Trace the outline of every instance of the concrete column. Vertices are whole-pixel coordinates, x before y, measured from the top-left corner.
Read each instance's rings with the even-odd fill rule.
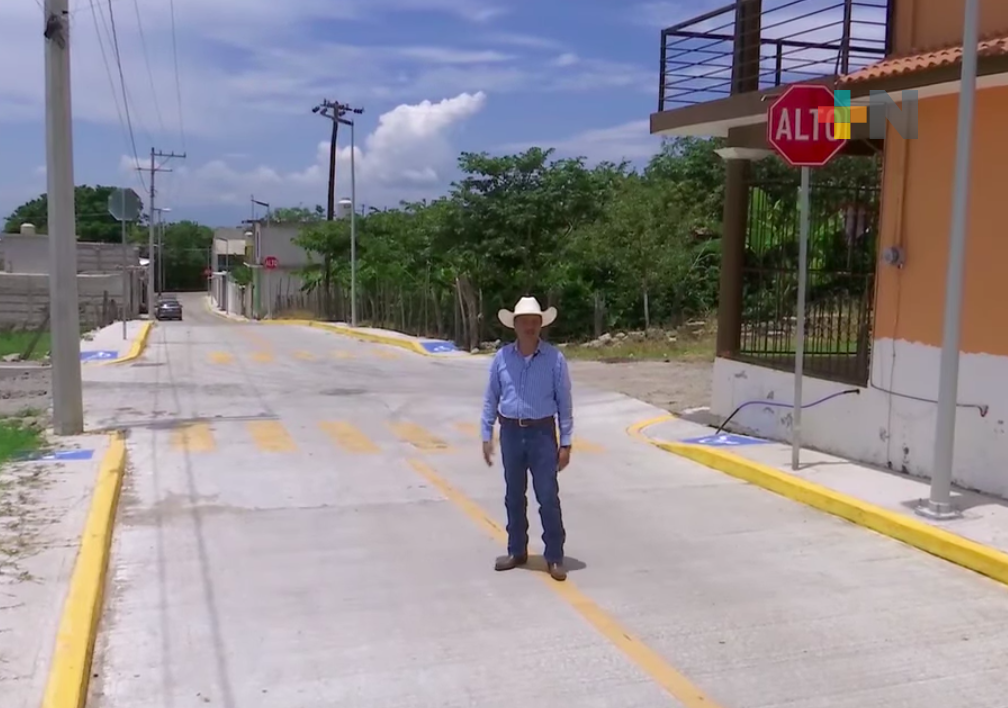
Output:
[[[722,242],[722,257],[720,275],[718,319],[716,346],[717,356],[732,357],[740,350],[743,296],[742,281],[747,226],[748,222],[750,161],[742,159],[728,159],[726,163],[726,185],[724,199]]]

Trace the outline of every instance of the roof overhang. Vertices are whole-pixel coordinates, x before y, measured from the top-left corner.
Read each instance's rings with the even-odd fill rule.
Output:
[[[669,137],[727,137],[730,129],[765,124],[770,103],[788,87],[780,86],[761,91],[736,95],[708,102],[651,114],[650,119],[651,134]],[[961,64],[863,81],[844,83],[841,77],[831,76],[801,83],[806,84],[820,84],[851,91],[852,104],[868,105],[872,90],[886,90],[896,102],[902,101],[903,91],[916,90],[920,99],[956,94],[960,91]],[[977,90],[1008,86],[1008,56],[979,57],[978,63]]]

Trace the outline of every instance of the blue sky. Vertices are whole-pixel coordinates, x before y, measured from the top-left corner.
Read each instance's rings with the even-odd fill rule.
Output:
[[[616,3],[609,0],[513,0],[499,4],[475,0],[174,0],[175,38],[178,49],[181,125],[172,50],[171,2],[163,0],[112,0],[137,151],[144,164],[151,148],[188,153],[188,159],[171,162],[174,173],[157,175],[159,204],[172,208],[171,218],[196,218],[215,225],[229,225],[250,215],[249,196],[277,205],[325,203],[327,121],[309,112],[324,97],[365,107],[356,132],[359,203],[394,206],[399,199],[437,195],[455,178],[454,160],[460,150],[512,151],[533,144],[557,147],[562,153],[602,159],[645,161],[660,142],[648,134],[647,119],[657,104],[659,27],[698,12],[697,3]],[[0,65],[21,67],[0,77],[0,216],[45,190],[42,13],[37,0],[5,0],[0,8]],[[113,60],[108,0],[71,0],[76,182],[141,186],[131,168],[133,151],[101,53]],[[339,196],[348,194],[349,133],[340,139]],[[119,90],[116,64],[111,63],[112,81]]]
[[[170,219],[193,218],[212,225],[233,225],[251,214],[250,195],[275,207],[326,202],[328,122],[310,112],[325,97],[364,107],[356,135],[359,204],[382,206],[443,193],[456,174],[455,161],[459,151],[513,152],[534,145],[556,148],[561,155],[643,163],[658,149],[660,140],[648,133],[648,116],[658,105],[660,29],[724,4],[724,0],[547,0],[69,0],[71,13],[76,182],[145,187],[148,179],[137,174],[135,152],[146,165],[151,147],[188,154],[157,177],[158,205],[171,208]],[[0,199],[0,217],[45,190],[42,0],[1,0],[0,5]],[[797,8],[792,0],[764,0],[764,38],[775,35],[835,43],[842,32],[835,0],[808,0]],[[349,133],[341,131],[337,196],[349,196]],[[133,132],[129,137],[110,30],[114,16]],[[866,0],[879,8],[860,6],[856,13],[878,21],[883,0]],[[881,35],[881,25],[856,25],[855,37]],[[832,71],[836,52],[818,53],[823,75]],[[696,29],[717,30],[731,20],[730,14]],[[794,56],[787,61],[807,64],[808,56]]]

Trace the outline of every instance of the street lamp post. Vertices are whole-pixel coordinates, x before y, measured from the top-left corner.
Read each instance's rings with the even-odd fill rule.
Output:
[[[165,276],[163,242],[165,226],[164,217],[164,212],[171,212],[171,207],[155,207],[154,211],[158,214],[158,238],[156,251],[157,255],[158,289],[158,295],[164,295],[164,280]]]
[[[356,274],[356,197],[355,174],[355,124],[353,120],[339,118],[338,121],[349,126],[351,135],[351,214],[350,218],[351,224],[351,327],[357,327]]]

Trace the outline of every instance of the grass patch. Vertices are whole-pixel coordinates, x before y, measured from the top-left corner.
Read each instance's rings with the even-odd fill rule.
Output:
[[[42,360],[51,349],[51,338],[48,330],[39,334],[32,331],[0,331],[0,358],[12,354],[23,355],[28,349],[34,338],[38,335],[39,338],[30,357],[31,360]]]
[[[30,425],[25,424],[22,420],[14,418],[0,419],[0,465],[18,456],[40,450],[44,441],[42,430]]]

